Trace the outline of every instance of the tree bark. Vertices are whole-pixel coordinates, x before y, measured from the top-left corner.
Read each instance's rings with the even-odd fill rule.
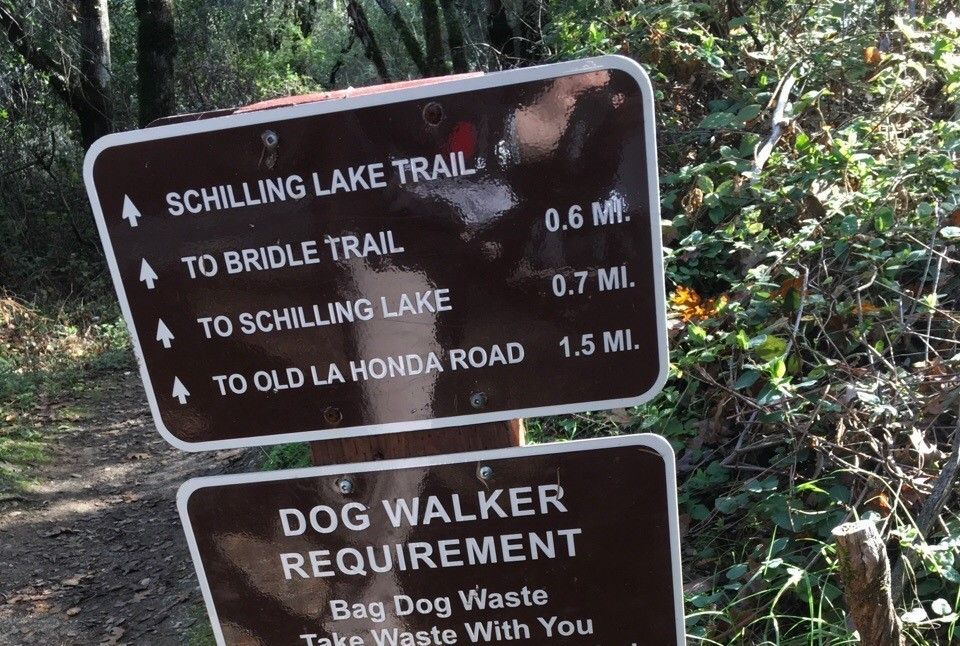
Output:
[[[112,111],[112,104],[110,96],[111,84],[110,30],[107,0],[78,0],[80,27],[80,101],[73,107],[77,112],[80,122],[81,137],[84,148],[88,148],[97,139],[111,132],[113,128]]]
[[[402,14],[392,0],[375,0],[385,13],[401,40],[408,54],[421,75],[425,77],[430,75],[424,58],[423,49]]]
[[[439,8],[437,0],[420,0],[420,8],[425,40],[425,61],[427,69],[430,75],[438,76],[446,73],[443,45],[443,36]]]
[[[141,127],[145,126],[156,119],[172,115],[176,112],[176,92],[174,72],[175,67],[176,43],[173,0],[136,0],[136,11],[138,19],[138,54],[137,58],[139,109],[139,122]]]
[[[465,42],[458,9],[454,0],[440,0],[447,33],[447,38],[454,73],[464,73],[470,71],[470,67],[466,57]]]
[[[497,54],[501,67],[504,59],[515,59],[514,42],[514,34],[508,18],[506,8],[501,0],[488,0],[487,7],[487,19],[488,41]]]
[[[112,114],[110,96],[110,61],[109,26],[106,0],[79,0],[81,49],[80,53],[79,78],[67,72],[72,66],[61,60],[56,60],[30,39],[25,27],[23,18],[17,15],[9,0],[0,0],[0,26],[13,49],[32,67],[48,77],[51,89],[77,114],[80,123],[81,141],[86,150],[97,138],[112,131]]]
[[[54,92],[65,102],[72,105],[73,100],[71,83],[63,72],[64,66],[55,60],[28,38],[23,23],[23,19],[14,12],[9,0],[0,0],[0,26],[12,47],[29,65],[47,76]]]
[[[312,32],[318,8],[318,0],[295,0],[295,13],[299,29],[304,38],[309,37]]]
[[[869,521],[859,521],[841,525],[833,529],[845,599],[853,621],[860,635],[860,643],[864,646],[904,646],[900,622],[892,601],[890,568],[884,544],[874,524]]]
[[[365,54],[374,66],[382,82],[386,83],[391,81],[387,67],[381,51],[362,6],[355,0],[348,0],[347,11],[351,29],[364,46]]]

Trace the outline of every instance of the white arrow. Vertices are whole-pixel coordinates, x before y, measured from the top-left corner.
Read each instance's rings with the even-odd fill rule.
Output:
[[[122,217],[128,221],[131,227],[138,227],[138,219],[143,216],[127,195],[125,194],[122,212]]]
[[[175,337],[166,325],[161,319],[158,319],[158,325],[157,329],[156,340],[161,342],[166,349],[171,348],[171,342]]]
[[[155,283],[158,279],[157,275],[144,258],[141,265],[139,280],[145,283],[150,290],[154,289]]]
[[[179,379],[180,378],[175,377],[172,393],[172,397],[177,398],[181,405],[187,404],[187,398],[191,395],[187,389]]]

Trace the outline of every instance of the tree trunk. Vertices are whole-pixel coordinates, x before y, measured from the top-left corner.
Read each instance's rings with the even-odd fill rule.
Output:
[[[172,115],[176,112],[176,94],[174,72],[174,63],[176,52],[176,43],[173,0],[136,0],[136,11],[138,19],[138,54],[137,58],[139,109],[139,123],[142,128],[156,119]]]
[[[426,65],[422,48],[403,16],[392,0],[375,0],[384,12],[397,32],[408,54],[422,76],[429,76],[430,74]]]
[[[838,526],[833,530],[845,599],[853,621],[860,635],[860,641],[863,646],[903,646],[904,642],[899,619],[892,602],[890,570],[884,544],[874,524],[869,521],[859,521]]]
[[[424,33],[426,55],[425,60],[428,73],[435,76],[446,74],[443,46],[443,37],[440,19],[439,8],[437,0],[420,0],[420,8]]]
[[[520,34],[518,42],[519,56],[524,64],[535,64],[543,61],[544,57],[543,36],[543,25],[548,21],[546,0],[521,0],[521,13],[518,27]]]
[[[88,148],[95,140],[112,131],[112,105],[110,97],[111,79],[110,34],[108,7],[107,0],[79,0],[80,38],[80,87],[72,106],[77,113],[80,121],[81,138],[84,148]]]
[[[110,95],[110,51],[107,0],[78,0],[80,24],[80,52],[79,75],[69,73],[71,66],[68,62],[56,59],[31,40],[25,28],[23,17],[16,14],[10,0],[0,0],[0,26],[12,47],[28,64],[47,77],[51,88],[78,116],[82,143],[85,149],[100,137],[112,131],[112,115]]]
[[[497,54],[497,61],[502,68],[504,59],[511,59],[515,57],[513,38],[514,34],[508,18],[507,12],[502,0],[488,0],[487,7],[487,18],[488,42]]]
[[[454,73],[464,73],[470,71],[470,67],[466,57],[465,43],[458,8],[453,0],[440,0],[447,33],[447,38]]]
[[[308,37],[312,32],[318,8],[318,0],[295,0],[295,6],[294,8],[299,29],[304,38]]]
[[[382,82],[386,83],[391,81],[383,56],[362,6],[355,0],[349,0],[347,7],[347,12],[351,28],[365,48],[365,54],[374,66]]]

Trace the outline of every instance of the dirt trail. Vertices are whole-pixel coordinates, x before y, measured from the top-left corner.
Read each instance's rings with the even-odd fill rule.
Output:
[[[240,469],[245,455],[237,451],[191,455],[168,446],[154,429],[136,376],[128,373],[96,384],[97,403],[89,407],[92,414],[73,429],[57,434],[51,448],[52,460],[38,471],[36,484],[22,500],[0,504],[0,644],[22,645],[185,644],[191,625],[199,620],[197,609],[201,599],[176,510],[175,497],[177,487],[190,477]]]

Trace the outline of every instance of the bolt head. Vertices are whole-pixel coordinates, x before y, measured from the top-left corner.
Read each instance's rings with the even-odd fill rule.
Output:
[[[482,392],[475,392],[470,397],[470,404],[473,408],[478,409],[485,407],[487,403],[488,399],[486,394]]]
[[[342,494],[351,494],[354,490],[354,483],[350,479],[346,478],[342,478],[337,481],[337,487]]]
[[[478,470],[479,477],[485,480],[490,479],[493,475],[493,468],[487,465],[482,465]]]
[[[267,130],[262,133],[261,137],[262,141],[267,148],[272,148],[277,146],[279,142],[279,137],[277,133],[271,130]]]

